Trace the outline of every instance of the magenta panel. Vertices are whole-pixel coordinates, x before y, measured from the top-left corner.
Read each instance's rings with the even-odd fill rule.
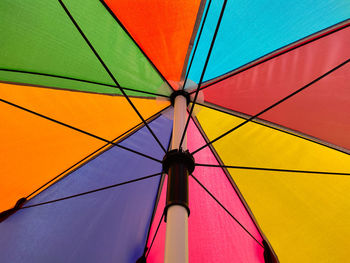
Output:
[[[277,57],[209,87],[204,90],[206,101],[237,111],[252,115],[254,115],[300,88],[350,58],[350,26]],[[350,121],[348,108],[350,95],[350,89],[348,83],[350,82],[349,67],[344,66],[285,102],[263,115],[262,118],[340,146],[350,150],[350,141],[345,134],[350,134]]]
[[[212,198],[190,177],[189,188],[189,201],[191,213],[189,220],[189,258],[190,263],[216,262],[245,262],[247,263],[264,262],[263,255],[263,248],[238,225]],[[197,167],[194,174],[216,197],[248,230],[259,242],[262,242],[262,238],[226,176],[223,171],[219,168]],[[163,222],[147,261],[149,263],[163,262],[164,253],[165,231],[165,225]],[[191,121],[188,131],[188,147],[190,151],[195,149],[204,144],[204,140],[195,126]],[[197,162],[202,163],[218,164],[210,149],[206,149],[197,153],[195,157]],[[156,216],[151,231],[152,238],[164,208],[166,187],[163,187],[163,191]]]

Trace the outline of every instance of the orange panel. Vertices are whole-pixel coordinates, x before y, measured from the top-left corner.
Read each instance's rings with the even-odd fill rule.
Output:
[[[18,199],[26,196],[46,182],[58,174],[101,146],[105,143],[55,123],[49,121],[3,103],[0,103],[0,121],[1,125],[0,134],[0,211],[13,207]]]
[[[76,127],[107,139],[111,140],[115,138],[132,127],[142,122],[125,98],[121,96],[112,96],[88,93],[76,92],[61,90],[4,84],[0,84],[0,98],[6,100]],[[132,98],[131,100],[145,119],[156,113],[170,104],[167,100],[162,102],[149,99]]]
[[[0,197],[0,212],[12,207],[19,198],[24,197],[89,154],[106,143],[14,107],[0,102]],[[4,99],[37,112],[110,140],[115,138],[141,122],[124,97],[102,95],[51,89],[5,84],[0,84],[0,98]],[[133,98],[132,100],[145,118],[149,117],[169,104],[168,102],[158,102],[154,100]]]
[[[151,0],[105,0],[106,3],[115,14],[138,44],[170,83],[173,81],[179,81],[181,76],[182,71],[193,30],[200,3],[199,0],[192,1],[184,0],[177,1]],[[177,88],[175,83],[173,88]]]

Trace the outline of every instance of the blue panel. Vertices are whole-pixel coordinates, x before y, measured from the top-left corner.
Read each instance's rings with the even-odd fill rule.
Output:
[[[291,1],[271,0],[267,1],[259,0],[236,0],[234,1],[228,1],[223,18],[205,76],[204,81],[217,77],[278,49],[284,46],[338,23],[350,18],[350,0],[297,0]],[[218,19],[222,6],[223,0],[213,0],[209,13],[189,77],[192,80],[198,83]]]
[[[142,255],[160,178],[159,176],[137,182],[75,198],[46,205],[21,210],[16,213],[0,224],[0,263],[14,263],[18,262],[35,263],[48,262],[52,263],[91,262],[108,263],[112,262],[135,263],[136,259]],[[161,164],[130,152],[114,147],[99,156],[30,200],[26,205],[38,203],[138,178],[162,171]],[[121,143],[131,148],[161,159],[163,154],[147,129],[143,128]],[[164,117],[160,117],[149,124],[166,149],[169,141],[171,130],[171,122]]]

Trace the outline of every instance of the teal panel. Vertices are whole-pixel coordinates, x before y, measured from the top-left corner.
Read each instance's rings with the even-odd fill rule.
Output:
[[[227,3],[223,18],[205,76],[204,81],[217,77],[278,49],[326,28],[334,25],[350,18],[350,0],[331,0],[327,1],[313,0],[298,0],[292,1],[270,0],[234,0]],[[204,63],[220,12],[222,6],[223,0],[213,0],[210,8],[209,13],[193,64],[188,77],[198,83],[203,68]]]

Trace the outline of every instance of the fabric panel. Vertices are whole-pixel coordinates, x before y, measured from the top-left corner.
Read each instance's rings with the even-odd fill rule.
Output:
[[[189,204],[191,213],[189,219],[189,262],[264,262],[263,254],[264,250],[228,215],[190,176],[189,181]],[[221,168],[195,167],[194,174],[207,188],[238,220],[259,242],[262,242],[262,238],[226,176]],[[147,260],[151,263],[158,262],[163,262],[164,252],[165,230],[165,223],[162,223],[154,243]],[[190,151],[203,144],[204,140],[192,121],[190,122],[188,130],[188,147]],[[196,162],[203,163],[218,164],[215,158],[208,148],[195,156]],[[166,183],[165,181],[156,216],[153,222],[151,237],[152,237],[164,208],[166,188]]]
[[[2,37],[0,59],[0,69],[6,69],[48,74],[90,81],[110,85],[116,85],[113,81],[58,2],[42,4],[38,1],[6,1],[1,3],[3,22],[0,29]],[[65,3],[80,27],[116,78],[122,87],[168,95],[171,91],[163,82],[160,77],[133,42],[105,9],[102,4],[97,1],[65,1]],[[19,82],[61,88],[116,94],[121,94],[120,90],[106,86],[53,77],[16,72],[0,71],[0,81]],[[139,96],[151,96],[140,93]]]
[[[143,253],[149,224],[160,178],[160,176],[79,197],[46,205],[20,210],[3,222],[0,226],[1,262],[33,262],[134,262]],[[26,205],[38,203],[138,178],[161,171],[161,164],[119,148],[113,147],[41,193],[29,201]],[[144,153],[160,158],[163,154],[153,142],[150,133],[144,127],[120,144],[132,148],[141,148]],[[171,131],[171,122],[163,117],[160,117],[150,124],[162,143],[166,146],[169,140]]]
[[[0,118],[1,127],[0,132],[1,143],[0,148],[0,212],[13,207],[18,199],[26,196],[51,179],[62,172],[69,167],[100,147],[104,145],[105,143],[86,135],[80,133],[21,110],[0,102],[1,113]]]
[[[144,1],[125,1],[105,0],[107,4],[126,28],[131,35],[164,76],[176,90],[181,75],[194,26],[201,0],[189,1],[182,0],[180,1],[164,1],[160,0]]]
[[[217,77],[235,69],[258,58],[296,41],[350,18],[350,3],[346,0],[318,1],[310,0],[298,0],[290,2],[286,2],[277,0],[269,1],[254,1],[241,0],[237,1],[228,1],[223,18],[204,79],[204,81]],[[194,81],[198,83],[203,67],[203,63],[207,54],[218,19],[222,5],[223,0],[217,0],[212,3],[205,27],[203,32],[189,77]]]
[[[1,140],[0,149],[0,182],[0,211],[6,210],[14,205],[19,198],[26,196],[39,187],[74,164],[100,147],[107,143],[24,111],[0,102],[2,109],[0,119],[1,124],[0,135]],[[113,140],[135,126],[141,123],[141,121],[124,97],[110,96],[24,86],[0,84],[0,98],[34,111],[108,140]],[[168,102],[155,102],[154,100],[133,98],[133,102],[145,119],[153,115],[166,106]]]
[[[299,89],[333,68],[350,58],[350,26],[277,57],[215,84],[203,90],[206,101],[240,112],[250,115],[254,115]],[[319,81],[259,117],[264,119],[348,149],[350,149],[350,141],[347,135],[350,131],[350,115],[347,109],[350,102],[350,92],[348,88],[350,65],[345,65]]]
[[[46,3],[39,1],[10,1],[6,0],[0,2],[1,18],[0,29],[1,35],[0,50],[0,68],[29,71],[39,73],[45,73],[81,79],[99,82],[107,84],[114,84],[108,75],[98,61],[65,13],[58,1],[53,1]],[[36,77],[35,82],[31,81],[31,75],[5,72],[1,71],[1,80],[6,81],[18,81],[17,77],[18,75],[22,82],[41,85],[47,84],[47,81],[41,82],[41,77]],[[62,84],[69,84],[65,88],[84,90],[96,90],[86,83],[87,88],[81,87],[77,83],[70,81],[61,83],[61,79],[51,80],[51,84],[55,87],[62,87]],[[104,92],[108,90],[101,88]]]
[[[142,121],[128,102],[123,96],[113,96],[85,93],[35,87],[4,84],[0,84],[0,98],[37,112],[44,115],[91,133],[109,140],[112,140],[128,130],[142,122]],[[169,102],[138,98],[131,98],[131,100],[145,120],[155,114],[170,104]],[[4,114],[3,118],[12,118],[11,115]],[[42,122],[48,122],[46,119]]]
[[[170,88],[166,85],[159,75],[134,43],[99,1],[91,0],[65,0],[64,2],[78,24],[106,65],[122,87],[131,88],[144,91],[154,92],[166,95],[169,95],[171,92]]]
[[[155,237],[156,230],[162,216],[165,206],[166,200],[167,178],[165,177],[161,191],[161,193],[156,210],[156,212],[153,220],[151,226],[149,238],[147,242],[148,253],[147,260],[148,263],[160,263],[164,262],[165,237],[166,225],[164,219],[161,221],[159,229]],[[151,244],[154,237],[154,243],[149,251]]]
[[[346,176],[277,172],[249,170],[229,169],[230,173],[239,188],[257,220],[273,247],[281,262],[346,262],[348,257],[346,250],[346,238],[350,233],[349,221],[350,213],[348,200],[350,196],[348,190],[350,183],[350,177]],[[320,171],[339,172],[350,172],[350,162],[349,155],[303,139],[254,123],[249,123],[214,143],[213,145],[223,161],[227,165]],[[211,140],[243,121],[242,119],[216,111],[203,108],[198,114],[198,118],[205,132]],[[294,248],[291,254],[291,244]]]

